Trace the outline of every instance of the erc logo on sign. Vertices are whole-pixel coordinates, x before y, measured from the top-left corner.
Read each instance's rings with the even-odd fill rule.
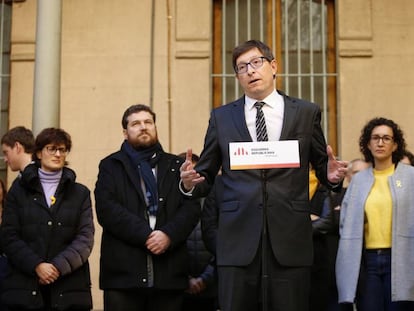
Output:
[[[234,152],[234,156],[247,155],[249,154],[247,150],[245,148],[241,147],[242,148],[236,148],[238,149]]]
[[[287,140],[285,141],[272,141],[250,142],[241,142],[229,143],[230,167],[231,170],[262,169],[279,168],[296,168],[300,167],[298,140]]]

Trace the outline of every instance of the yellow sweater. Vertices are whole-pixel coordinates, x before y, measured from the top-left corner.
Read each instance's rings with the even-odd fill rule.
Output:
[[[311,200],[317,189],[319,185],[319,180],[317,179],[315,171],[312,168],[309,172],[309,200]]]
[[[375,181],[366,201],[365,206],[365,246],[367,249],[390,248],[392,243],[391,234],[392,236],[392,199],[390,189],[388,183],[388,177],[393,175],[395,168],[394,164],[390,168],[381,171],[373,170]]]

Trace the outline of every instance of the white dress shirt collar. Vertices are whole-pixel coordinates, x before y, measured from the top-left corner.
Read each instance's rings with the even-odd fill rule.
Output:
[[[265,117],[266,123],[267,132],[269,141],[274,141],[279,140],[281,135],[283,123],[284,113],[284,97],[275,90],[271,94],[262,100],[265,104],[262,109]],[[257,140],[256,139],[256,108],[254,108],[254,104],[258,101],[245,95],[245,104],[244,108],[245,112],[245,118],[246,124],[253,141]]]
[[[260,102],[265,102],[268,106],[272,108],[276,108],[278,106],[283,106],[284,101],[283,100],[283,96],[279,94],[276,90],[272,90],[274,91],[262,100],[260,100]],[[258,100],[251,98],[246,95],[245,98],[245,104],[249,111],[250,110],[255,109],[254,105]]]

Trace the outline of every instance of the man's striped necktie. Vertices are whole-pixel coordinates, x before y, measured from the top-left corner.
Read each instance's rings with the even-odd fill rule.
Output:
[[[253,106],[257,109],[256,120],[256,133],[257,141],[268,141],[268,137],[267,132],[265,120],[262,108],[265,103],[263,102],[256,102]]]

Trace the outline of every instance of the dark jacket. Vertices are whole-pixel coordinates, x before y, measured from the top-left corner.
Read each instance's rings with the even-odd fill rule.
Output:
[[[196,278],[199,277],[203,280],[207,287],[205,291],[202,292],[200,296],[207,297],[216,297],[217,286],[216,282],[217,280],[216,276],[215,259],[213,255],[207,250],[204,244],[202,237],[201,223],[199,222],[190,235],[187,240],[187,245],[190,257],[189,264],[190,268],[189,272],[189,276]]]
[[[201,217],[201,222],[202,236],[206,249],[210,252],[215,256],[216,255],[217,239],[218,217],[219,213],[218,208],[218,204],[221,200],[223,185],[222,176],[218,175],[215,179],[213,186],[210,192],[204,201]]]
[[[57,201],[52,206],[48,207],[38,175],[38,167],[34,164],[30,164],[24,171],[19,179],[14,182],[7,196],[2,225],[4,250],[9,260],[9,270],[5,279],[2,299],[6,304],[21,308],[35,308],[43,307],[43,298],[40,291],[50,291],[51,305],[59,310],[66,310],[73,307],[92,308],[88,259],[93,246],[94,224],[89,190],[84,186],[75,182],[75,173],[70,169],[65,167],[55,195]],[[40,286],[35,270],[36,266],[43,262],[51,262],[60,272],[60,278],[49,286]]]
[[[195,168],[206,180],[195,187],[192,196],[201,197],[207,195],[220,168],[222,172],[223,187],[221,200],[217,202],[219,214],[219,224],[217,232],[217,266],[244,266],[250,264],[257,253],[263,230],[263,193],[266,192],[266,217],[270,247],[276,260],[283,266],[309,266],[313,263],[312,244],[312,229],[310,217],[309,190],[309,162],[315,170],[317,177],[322,184],[328,184],[327,175],[327,167],[328,159],[325,139],[320,125],[321,113],[318,106],[309,102],[283,95],[285,104],[282,130],[280,140],[298,140],[300,163],[300,168],[276,168],[266,170],[266,175],[262,174],[262,170],[230,170],[229,142],[247,142],[252,141],[246,122],[244,109],[245,97],[213,110],[211,114],[203,151]]]
[[[334,229],[333,210],[331,202],[331,197],[330,192],[324,185],[319,185],[319,186],[311,200],[310,203],[311,208],[310,209],[312,214],[319,216],[317,220],[312,221],[313,235],[324,235],[333,231]]]
[[[147,266],[147,256],[152,259],[154,283],[154,288],[171,289],[186,289],[188,284],[188,255],[185,241],[199,220],[200,205],[198,200],[184,197],[179,191],[180,169],[183,160],[176,156],[166,153],[161,154],[157,165],[158,205],[157,218],[155,230],[161,230],[170,237],[171,245],[164,254],[151,256],[145,245],[147,239],[152,230],[147,219],[147,209],[141,185],[141,180],[128,155],[122,151],[118,151],[102,160],[99,167],[99,173],[96,185],[95,192],[97,218],[103,229],[101,245],[100,272],[100,289],[119,289],[149,287],[149,278]]]

